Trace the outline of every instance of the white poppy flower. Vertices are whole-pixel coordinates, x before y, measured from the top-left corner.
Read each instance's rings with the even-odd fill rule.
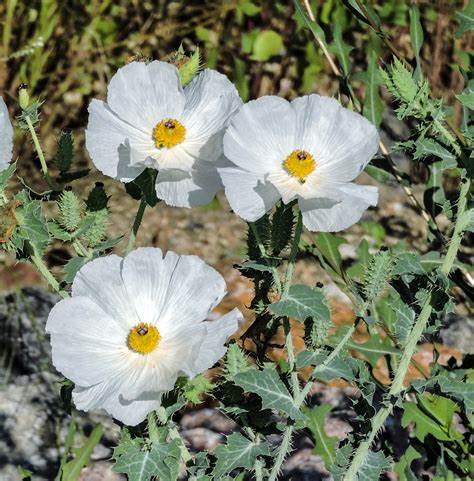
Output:
[[[123,258],[112,255],[93,260],[79,270],[72,287],[72,297],[60,301],[51,311],[46,328],[51,337],[53,365],[76,384],[72,396],[77,408],[85,411],[102,408],[117,419],[128,425],[135,425],[144,420],[149,412],[159,407],[162,394],[172,389],[178,377],[184,375],[191,378],[209,368],[223,356],[226,350],[224,343],[237,329],[242,316],[237,308],[215,321],[204,321],[212,309],[219,303],[226,293],[226,285],[222,276],[196,256],[181,256],[169,251],[164,258],[159,248],[139,248]]]
[[[360,115],[344,108],[335,99],[314,95],[297,98],[291,102],[275,96],[267,96],[245,104],[233,118],[224,136],[224,154],[234,165],[223,166],[218,169],[223,181],[227,198],[233,210],[241,217],[248,221],[254,221],[260,218],[281,198],[285,204],[297,199],[303,218],[303,223],[309,230],[328,232],[343,230],[358,221],[367,207],[376,205],[379,196],[376,187],[359,185],[351,182],[359,175],[377,151],[379,139],[376,129],[370,122]]]
[[[222,155],[222,138],[224,130],[232,114],[241,106],[242,102],[235,88],[225,75],[209,69],[204,70],[183,89],[181,85],[178,71],[175,66],[161,61],[154,61],[150,63],[133,62],[119,69],[110,82],[108,88],[107,103],[94,99],[89,106],[89,121],[86,133],[86,146],[95,166],[105,174],[125,182],[133,180],[148,166],[158,169],[156,187],[157,197],[174,206],[190,207],[209,203],[222,186],[214,164]]]
[[[13,128],[9,117],[9,113],[6,105],[2,97],[0,97],[0,171],[5,170],[8,166],[12,158],[13,144]]]

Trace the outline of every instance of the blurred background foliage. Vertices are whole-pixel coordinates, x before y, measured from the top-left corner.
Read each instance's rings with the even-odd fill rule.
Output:
[[[278,94],[288,98],[311,92],[336,95],[338,83],[323,56],[306,30],[291,1],[255,0],[130,1],[118,0],[50,0],[34,1],[4,0],[0,5],[2,32],[0,47],[0,88],[10,108],[14,107],[19,85],[26,82],[32,95],[45,101],[40,132],[47,151],[53,144],[61,128],[79,132],[87,125],[87,107],[92,97],[104,97],[107,84],[116,69],[134,57],[165,59],[182,44],[188,53],[200,48],[207,66],[223,71],[235,82],[244,100],[267,94]],[[469,70],[473,41],[472,35],[462,35],[462,18],[455,13],[467,6],[467,0],[415,1],[420,8],[425,40],[420,56],[434,94],[443,96],[448,104],[462,91],[464,82],[462,72]],[[371,58],[382,51],[381,38],[351,15],[340,0],[313,0],[311,4],[331,50],[342,62],[345,74],[349,75],[357,97],[363,98]],[[410,45],[409,7],[413,2],[406,0],[372,1],[368,3],[383,21],[382,28],[398,51],[409,60],[415,57]],[[19,154],[29,154],[31,146],[23,141]],[[460,120],[460,106],[458,102],[453,111],[455,122]],[[386,48],[387,58],[382,60],[391,62],[390,54]]]

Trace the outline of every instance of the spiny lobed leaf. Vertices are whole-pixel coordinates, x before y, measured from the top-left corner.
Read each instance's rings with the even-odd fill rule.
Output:
[[[239,433],[234,433],[227,437],[227,443],[224,445],[220,445],[215,449],[214,453],[217,457],[217,461],[213,473],[214,479],[221,479],[222,476],[237,468],[244,468],[248,472],[252,469],[258,456],[270,456],[270,445],[266,441],[259,443],[249,440]]]
[[[276,369],[273,367],[266,367],[262,370],[252,369],[237,374],[234,378],[235,383],[246,391],[257,394],[262,399],[262,409],[275,409],[284,412],[294,419],[302,418],[302,415],[295,403],[295,402],[285,385],[281,380]]]
[[[288,294],[286,298],[270,305],[269,308],[272,313],[279,316],[285,316],[294,318],[303,321],[310,317],[330,322],[330,313],[328,304],[323,292],[319,289],[314,289],[305,285],[295,285],[290,287]]]

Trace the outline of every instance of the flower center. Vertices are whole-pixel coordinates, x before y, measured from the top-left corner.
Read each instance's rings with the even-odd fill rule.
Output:
[[[140,323],[133,327],[133,328],[128,335],[127,342],[129,349],[143,355],[151,352],[158,346],[161,337],[156,327],[147,323]]]
[[[153,131],[153,139],[157,148],[170,148],[175,146],[183,142],[185,138],[186,129],[179,121],[175,119],[168,118],[159,122],[155,127]]]
[[[307,176],[313,172],[316,167],[316,162],[311,154],[304,150],[295,150],[284,160],[284,166],[288,173],[297,178],[302,182],[304,182]]]

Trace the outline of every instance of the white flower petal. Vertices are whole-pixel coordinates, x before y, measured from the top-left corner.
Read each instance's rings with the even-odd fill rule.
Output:
[[[115,255],[104,256],[91,261],[86,264],[79,270],[74,279],[72,287],[72,296],[83,296],[89,298],[99,306],[113,319],[121,323],[128,328],[133,327],[139,320],[138,316],[130,299],[121,277],[121,268],[122,258]]]
[[[225,194],[233,211],[239,216],[247,221],[254,222],[260,218],[273,207],[280,197],[278,190],[269,182],[265,180],[265,175],[251,173],[236,167],[226,167],[218,168],[218,170],[225,188]]]
[[[343,107],[334,99],[313,94],[308,96],[299,97],[290,103],[296,115],[296,148],[306,150],[313,155],[317,165],[314,174],[318,179],[331,182],[349,182],[357,177],[376,153],[378,149],[379,137],[375,126],[362,116]]]
[[[193,365],[190,371],[191,378],[211,367],[225,354],[226,350],[224,344],[229,337],[237,331],[239,324],[243,319],[242,313],[238,309],[234,309],[215,321],[208,321],[204,323],[207,329],[207,334],[203,343],[200,345],[198,357],[193,360]]]
[[[148,156],[149,149],[153,147],[151,139],[136,128],[120,119],[105,103],[97,100],[93,100],[89,106],[89,120],[86,132],[86,147],[96,168],[106,175],[120,180],[124,182],[129,182],[138,176],[146,167],[142,164]]]
[[[189,255],[179,256],[172,252],[168,252],[164,262],[174,264],[174,269],[170,278],[163,309],[159,316],[158,329],[164,328],[177,331],[183,327],[203,321],[211,310],[221,301],[226,292],[226,285],[222,276],[198,257]]]
[[[329,232],[335,232],[343,230],[349,227],[359,221],[364,211],[369,207],[377,205],[378,195],[377,188],[372,186],[364,186],[350,183],[338,186],[334,193],[333,197],[339,197],[339,201],[332,199],[319,198],[311,199],[299,199],[299,205],[301,209],[303,217],[303,222],[306,228],[312,231]]]
[[[185,98],[181,85],[177,68],[169,63],[158,61],[154,61],[148,64],[141,62],[132,62],[119,69],[110,82],[108,88],[107,102],[112,110],[122,119],[150,135],[158,122],[165,118],[180,118],[184,107]]]
[[[183,114],[183,120],[187,130],[184,148],[196,158],[211,161],[216,160],[222,153],[222,143],[211,157],[209,148],[204,156],[202,150],[210,138],[219,133],[226,127],[230,118],[243,104],[235,87],[226,76],[214,70],[206,69],[197,76],[193,80],[185,89],[186,102]]]
[[[295,134],[295,113],[289,102],[279,97],[273,96],[265,96],[245,104],[233,118],[224,136],[224,152],[226,157],[236,165],[250,172],[264,174],[281,170],[281,165],[285,158],[294,150]]]
[[[149,413],[159,408],[161,404],[162,392],[147,392],[143,393],[137,398],[133,400],[125,400],[117,389],[112,389],[110,384],[104,383],[87,388],[76,386],[72,394],[75,405],[79,410],[88,411],[94,409],[103,409],[116,419],[129,426],[134,426],[145,420]]]
[[[13,128],[9,117],[9,113],[6,105],[2,97],[0,97],[0,172],[6,169],[12,158],[13,146]]]
[[[198,257],[186,255],[181,256],[169,251],[163,259],[161,249],[151,248],[139,248],[127,255],[123,262],[122,273],[123,281],[128,292],[127,298],[132,299],[141,321],[155,324],[160,332],[171,337],[182,328],[205,320],[210,310],[221,301],[226,292],[225,282],[221,275]]]
[[[47,332],[51,334],[52,354],[52,361],[56,369],[75,382],[85,386],[89,386],[102,381],[117,373],[117,366],[120,366],[126,340],[127,330],[122,327],[96,304],[86,297],[73,297],[61,301],[53,307],[49,315],[46,327]]]
[[[190,172],[178,169],[163,169],[159,171],[156,180],[156,191],[157,197],[165,201],[168,205],[180,207],[191,207],[205,205],[212,201],[216,194],[222,187],[222,183],[215,167],[212,163],[203,161],[198,161]]]

